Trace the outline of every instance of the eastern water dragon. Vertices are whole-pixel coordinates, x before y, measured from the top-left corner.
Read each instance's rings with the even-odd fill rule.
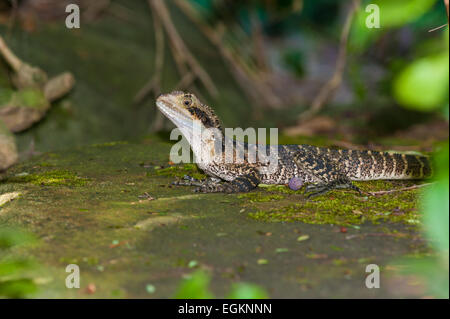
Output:
[[[218,118],[210,107],[202,103],[195,95],[178,91],[167,94],[162,94],[157,99],[156,104],[160,111],[176,125],[189,143],[195,155],[208,153],[208,158],[196,164],[210,177],[200,181],[186,175],[183,181],[174,182],[178,185],[187,185],[198,186],[194,191],[207,193],[214,192],[234,193],[239,192],[247,192],[255,188],[260,184],[287,184],[293,178],[300,178],[303,184],[307,184],[305,192],[312,196],[322,194],[333,189],[342,188],[352,189],[362,193],[352,182],[385,179],[391,180],[422,179],[431,176],[430,162],[427,156],[365,150],[336,149],[319,147],[308,145],[266,145],[267,154],[277,154],[277,165],[275,170],[270,171],[266,170],[267,162],[251,161],[246,157],[240,162],[224,162],[224,152],[217,152],[214,133],[206,136],[195,133],[194,126],[204,129],[212,129],[224,133]],[[257,150],[256,145],[234,141],[234,147],[239,144],[247,150]]]

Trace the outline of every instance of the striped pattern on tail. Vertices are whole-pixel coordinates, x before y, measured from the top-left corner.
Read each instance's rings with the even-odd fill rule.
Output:
[[[340,164],[344,167],[348,177],[352,180],[361,181],[365,180],[388,179],[421,179],[429,177],[433,174],[429,158],[425,156],[421,155],[404,154],[391,152],[382,152],[366,150],[336,150],[335,155]]]

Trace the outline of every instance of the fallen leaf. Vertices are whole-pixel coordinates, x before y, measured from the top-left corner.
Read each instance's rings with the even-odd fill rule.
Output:
[[[16,198],[20,196],[22,194],[18,192],[9,192],[11,193],[7,193],[0,195],[0,207]]]
[[[268,264],[268,260],[266,259],[258,259],[257,262],[257,264],[262,265]]]

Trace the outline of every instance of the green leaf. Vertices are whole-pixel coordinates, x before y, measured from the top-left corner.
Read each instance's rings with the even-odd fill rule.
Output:
[[[422,208],[424,215],[424,225],[427,236],[436,250],[442,253],[447,253],[448,257],[449,245],[449,149],[448,144],[443,149],[434,156],[434,162],[435,176],[433,185],[425,190]]]
[[[439,55],[429,56],[416,60],[400,73],[394,81],[394,96],[399,103],[408,108],[423,111],[430,111],[443,106],[448,97],[449,75],[449,56],[447,52]]]
[[[28,295],[36,292],[37,288],[36,284],[34,284],[32,280],[28,279],[17,279],[19,280],[14,280],[0,281],[0,296],[4,296],[8,298],[24,298]]]
[[[400,270],[400,274],[407,275],[413,275],[424,279],[426,283],[427,294],[431,295],[438,298],[444,298],[448,299],[449,295],[449,277],[448,264],[446,265],[441,261],[443,260],[434,257],[416,258],[407,257],[395,262],[396,265],[401,265]]]
[[[227,298],[234,299],[267,299],[268,295],[264,288],[261,287],[257,285],[246,283],[237,283],[233,285],[231,290]]]
[[[174,298],[183,299],[208,299],[213,298],[212,294],[209,290],[210,277],[205,271],[199,270],[192,274],[190,278],[183,281],[178,290]]]
[[[27,260],[10,260],[6,261],[1,261],[0,264],[0,277],[13,274],[19,271],[21,271],[32,268],[33,267],[33,263],[31,261]]]
[[[19,245],[27,243],[30,243],[34,241],[34,237],[18,230],[8,229],[2,228],[4,229],[0,229],[0,249],[5,248],[9,248],[13,246]]]
[[[380,8],[380,25],[383,29],[383,27],[398,27],[403,25],[414,21],[431,9],[436,2],[436,0],[379,0],[377,1],[371,1],[371,3],[378,5]]]

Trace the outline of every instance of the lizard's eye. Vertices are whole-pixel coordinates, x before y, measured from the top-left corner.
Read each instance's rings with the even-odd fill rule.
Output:
[[[192,99],[189,97],[185,97],[183,101],[184,106],[188,107],[191,106],[192,102]]]

